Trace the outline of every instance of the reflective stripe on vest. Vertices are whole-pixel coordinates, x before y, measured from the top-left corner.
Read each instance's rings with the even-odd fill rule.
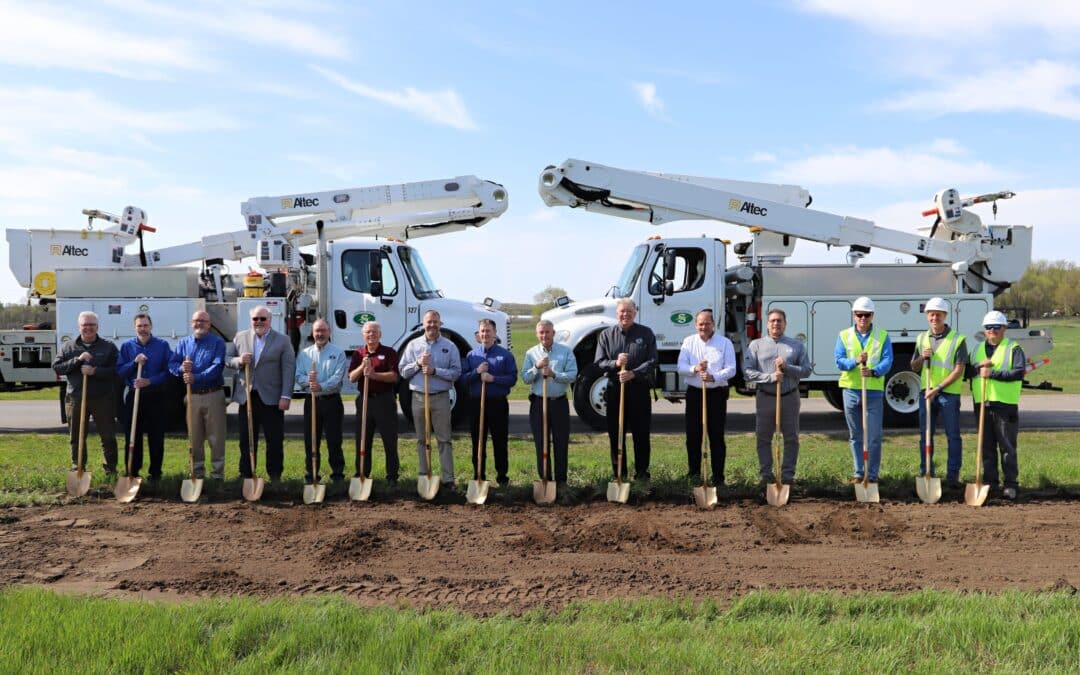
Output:
[[[872,368],[879,364],[887,334],[886,330],[879,330],[869,335],[865,351],[868,352],[867,367]],[[855,359],[863,350],[860,344],[854,327],[850,327],[841,332],[840,336],[845,347],[848,359]],[[839,380],[840,388],[861,389],[862,379],[860,369],[857,367],[850,370],[842,371]],[[866,381],[867,390],[884,391],[884,376],[878,377],[868,377]]]
[[[964,337],[955,330],[951,330],[939,344],[929,361],[931,387],[937,387],[952,371],[955,367],[955,357],[957,348]],[[959,377],[942,390],[946,393],[960,394],[962,390],[962,378]],[[918,338],[916,347],[919,354],[930,344],[929,332],[923,332]]]
[[[986,384],[987,401],[1011,404],[1018,404],[1022,387],[1022,380],[1006,382],[989,378]],[[1013,352],[1019,345],[1015,342],[1005,337],[995,350],[991,360],[991,370],[1005,370],[1006,356],[1011,367]],[[977,375],[970,380],[975,403],[980,403],[982,399],[982,378]],[[971,358],[972,365],[977,365],[986,359],[986,343],[982,342]]]

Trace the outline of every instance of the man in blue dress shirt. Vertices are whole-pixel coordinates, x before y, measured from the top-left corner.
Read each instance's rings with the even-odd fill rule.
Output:
[[[211,332],[211,319],[206,311],[197,311],[191,317],[192,334],[180,340],[169,364],[169,371],[191,386],[191,400],[187,402],[191,409],[192,427],[190,431],[196,478],[205,478],[205,461],[204,444],[209,441],[211,453],[211,478],[220,481],[224,479],[226,421],[226,405],[223,371],[225,363],[226,347],[223,338]]]
[[[515,358],[509,350],[495,343],[497,333],[495,321],[486,318],[480,320],[477,336],[481,344],[469,352],[463,361],[461,381],[469,388],[474,475],[476,470],[476,449],[480,441],[479,422],[482,383],[486,383],[485,420],[485,436],[491,435],[498,485],[502,488],[509,484],[508,469],[508,422],[509,408],[507,396],[517,379],[517,368]],[[481,480],[486,480],[486,451],[481,458],[479,471]]]
[[[148,313],[137,313],[133,320],[136,336],[124,342],[120,347],[117,373],[127,388],[124,407],[124,415],[127,426],[127,442],[125,449],[133,446],[127,469],[128,474],[135,477],[139,476],[143,461],[143,435],[147,435],[150,455],[149,472],[149,481],[158,481],[161,477],[164,448],[165,417],[162,413],[165,402],[164,386],[168,377],[171,348],[166,341],[152,335],[152,320]],[[140,397],[137,419],[133,419],[133,411],[136,389]],[[141,376],[137,377],[139,363],[142,365]]]

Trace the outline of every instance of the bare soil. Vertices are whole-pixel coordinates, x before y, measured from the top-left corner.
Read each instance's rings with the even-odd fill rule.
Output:
[[[188,506],[175,499],[144,498],[123,506],[104,496],[62,506],[0,509],[0,585],[29,584],[106,596],[172,599],[214,595],[273,596],[336,592],[365,605],[451,606],[477,615],[562,607],[572,600],[652,596],[726,599],[754,588],[901,592],[924,588],[975,591],[1070,589],[1080,586],[1080,521],[1077,501],[1034,500],[1013,504],[991,499],[983,508],[971,508],[952,500],[935,505],[895,502],[874,505],[797,497],[782,510],[754,500],[729,500],[710,512],[668,503],[616,505],[598,501],[574,506],[539,507],[524,501],[509,503],[498,498],[481,507],[459,503],[422,503],[409,496],[360,504],[336,499],[320,506],[305,506],[292,498],[250,504],[231,499]]]

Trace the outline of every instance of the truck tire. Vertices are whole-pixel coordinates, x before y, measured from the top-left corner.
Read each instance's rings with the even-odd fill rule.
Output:
[[[837,410],[842,412],[844,408],[843,401],[843,395],[842,391],[839,387],[834,385],[835,386],[829,386],[822,389],[823,396],[829,404]]]
[[[916,427],[918,423],[918,409],[921,392],[919,375],[911,370],[910,363],[912,353],[905,349],[894,350],[893,365],[886,379],[885,388],[884,425],[891,427]]]
[[[602,371],[594,366],[590,365],[578,376],[573,388],[574,407],[578,417],[591,428],[597,431],[603,431],[607,429],[606,414],[606,406],[604,394],[608,384],[608,380]]]

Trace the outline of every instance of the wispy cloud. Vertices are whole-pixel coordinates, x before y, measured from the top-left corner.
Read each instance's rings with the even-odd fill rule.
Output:
[[[1028,64],[991,70],[974,76],[953,78],[932,84],[927,90],[900,95],[879,105],[885,110],[911,110],[942,114],[948,113],[1024,111],[1035,112],[1080,121],[1080,66],[1044,60]]]
[[[468,131],[476,130],[477,126],[471,117],[461,96],[454,89],[445,89],[441,91],[423,91],[409,86],[399,90],[379,89],[350,79],[330,69],[313,65],[312,69],[343,89],[368,99],[409,113],[430,122]]]
[[[188,42],[173,38],[152,37],[111,25],[96,13],[88,13],[72,7],[57,8],[44,3],[21,4],[14,2],[2,2],[0,6],[0,62],[35,68],[60,68],[107,74],[125,78],[149,80],[166,79],[170,70],[209,70],[213,65]]]
[[[658,119],[667,120],[666,103],[657,95],[657,88],[655,84],[651,82],[633,82],[632,85],[633,90],[639,102],[647,113],[653,117]]]
[[[332,161],[325,156],[300,153],[292,153],[285,156],[289,161],[333,177],[343,183],[352,183],[359,175],[369,173],[375,166],[374,162],[365,162],[353,164],[348,164]]]
[[[759,151],[753,153],[750,157],[750,161],[756,163],[773,163],[777,161],[776,155],[767,152]]]
[[[1016,177],[985,162],[971,159],[962,147],[954,141],[942,139],[923,146],[903,148],[880,147],[876,148],[844,147],[801,159],[786,161],[770,174],[770,180],[818,185],[859,185],[905,187],[933,187],[977,181],[1005,180]]]

